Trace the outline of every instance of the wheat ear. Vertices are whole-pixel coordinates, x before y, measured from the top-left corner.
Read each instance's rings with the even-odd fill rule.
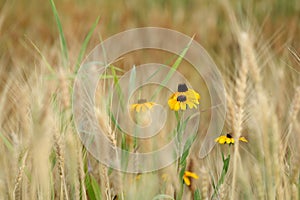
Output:
[[[248,75],[248,64],[247,59],[244,52],[245,47],[248,43],[248,37],[247,33],[241,33],[239,41],[241,47],[242,59],[241,67],[239,73],[236,83],[235,91],[236,95],[236,114],[234,126],[235,133],[234,131],[235,140],[236,142],[234,146],[233,165],[233,170],[232,185],[231,196],[234,200],[235,198],[235,193],[237,168],[237,162],[239,155],[239,141],[238,139],[241,135],[243,127],[242,126],[244,115],[244,107],[246,96],[247,79]]]
[[[13,199],[18,200],[18,199],[22,199],[21,188],[22,190],[22,183],[24,171],[26,165],[25,165],[28,153],[27,151],[26,151],[22,159],[21,165],[18,171],[13,192]]]

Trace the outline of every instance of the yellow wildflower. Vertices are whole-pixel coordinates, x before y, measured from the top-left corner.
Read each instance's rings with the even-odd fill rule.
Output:
[[[148,102],[144,99],[140,99],[136,104],[132,104],[131,107],[132,110],[134,110],[139,113],[140,111],[145,112],[148,110],[149,110],[156,104],[153,102]]]
[[[188,105],[189,109],[196,108],[199,103],[200,95],[196,92],[194,90],[190,89],[187,88],[186,84],[180,84],[179,83],[177,92],[173,93],[170,97],[168,101],[168,104],[171,110],[177,111],[180,110],[186,110]]]
[[[228,134],[220,136],[219,137],[215,139],[215,143],[216,142],[220,144],[226,144],[224,143],[230,144],[234,144],[235,141],[233,137],[228,133]],[[244,137],[240,137],[239,140],[243,142],[248,142],[248,140]]]
[[[199,178],[197,174],[189,171],[185,171],[183,177],[184,183],[188,186],[192,185],[191,184],[190,178],[198,179]]]

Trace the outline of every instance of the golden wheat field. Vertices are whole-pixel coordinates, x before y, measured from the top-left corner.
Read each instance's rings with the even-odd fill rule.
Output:
[[[246,1],[232,0],[122,0],[118,1],[98,0],[27,0],[0,0],[0,199],[38,199],[97,200],[101,199],[128,200],[196,199],[273,200],[300,199],[300,119],[298,114],[300,107],[300,0],[250,0]],[[108,64],[105,73],[98,77],[94,106],[97,122],[110,146],[97,142],[97,137],[90,141],[79,136],[78,129],[85,127],[91,130],[91,124],[76,125],[77,113],[89,112],[90,103],[82,94],[74,92],[74,87],[81,86],[75,82],[81,64],[98,44],[116,34],[131,29],[141,27],[156,27],[165,28],[183,33],[202,45],[216,65],[220,76],[219,80],[224,86],[223,94],[211,94],[209,87],[218,87],[217,81],[208,86],[205,77],[196,76],[197,72],[184,57],[192,45],[188,44],[178,56],[164,51],[146,49],[129,53]],[[162,63],[171,67],[165,70],[166,76],[158,76],[158,84],[143,85],[132,92],[128,100],[123,96],[122,89],[135,88],[134,83],[143,80],[138,77],[155,76],[139,70],[138,66],[149,63]],[[184,148],[177,158],[165,153],[144,161],[138,156],[131,158],[132,154],[144,155],[164,147],[173,139]],[[224,123],[213,121],[222,128],[208,137],[205,132],[219,128],[209,126],[213,110],[224,107]],[[138,138],[147,132],[145,126],[159,134],[148,138]],[[222,104],[215,106],[210,98],[214,95],[220,95]],[[129,121],[136,126],[128,128],[129,136],[121,127]],[[120,156],[116,156],[105,148],[122,149]],[[102,162],[100,157],[117,166],[121,166],[121,171]],[[129,116],[122,116],[123,105],[128,107]],[[151,122],[165,120],[162,129]],[[172,78],[176,75],[189,82],[179,82]],[[150,167],[162,164],[167,164],[154,170]],[[201,147],[208,147],[201,156]],[[113,95],[110,90],[111,85],[116,89]],[[113,97],[119,99],[120,104],[114,102]],[[164,108],[164,115],[156,110]],[[74,102],[81,102],[82,107],[78,107]],[[101,155],[90,150],[102,151]],[[181,138],[187,132],[189,138]],[[121,43],[110,49],[116,50]],[[175,46],[179,41],[171,41]],[[200,111],[200,115],[191,113]],[[188,113],[194,114],[185,118]],[[191,126],[199,127],[192,130]],[[153,69],[148,65],[147,70]]]

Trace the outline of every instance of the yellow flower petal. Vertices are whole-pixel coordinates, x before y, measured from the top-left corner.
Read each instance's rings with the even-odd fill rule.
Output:
[[[136,108],[136,112],[138,112],[139,113],[141,109],[142,105],[143,104],[137,104]]]
[[[218,142],[220,144],[224,144],[226,141],[226,136],[220,136]]]
[[[195,96],[197,100],[200,100],[200,94],[194,91]]]
[[[188,105],[190,109],[194,108],[198,108],[197,107],[193,102],[187,102],[187,106]]]
[[[190,182],[189,178],[188,178],[184,176],[183,179],[186,185],[189,186],[190,186],[191,182]]]
[[[138,104],[132,104],[131,106],[131,110],[135,110],[137,105]]]
[[[239,140],[244,142],[248,142],[248,140],[244,137],[240,137]]]
[[[176,102],[174,105],[173,109],[174,111],[178,111],[180,108],[180,102]]]
[[[174,110],[175,108],[176,103],[179,103],[175,100],[177,99],[170,98],[168,101],[168,104],[171,110]]]
[[[182,110],[186,110],[186,103],[182,102],[180,102],[180,109]]]
[[[198,101],[200,98],[200,94],[195,91],[191,89],[190,90],[193,94],[195,99],[196,98]]]
[[[156,103],[152,102],[147,102],[146,104],[145,102],[145,107],[146,105],[148,109],[151,109],[154,105]]]
[[[198,179],[199,178],[197,174],[189,171],[185,171],[184,175],[187,177],[191,177],[195,179]]]
[[[225,141],[227,144],[231,144],[232,142],[232,138],[229,138],[225,136]],[[234,141],[233,140],[233,142],[234,142]]]
[[[146,112],[146,111],[151,109],[155,103],[153,102],[148,102],[144,99],[141,99],[137,102],[139,103],[133,104],[130,106],[131,110],[136,111],[138,114],[141,110],[142,112]]]
[[[200,95],[198,93],[191,89],[188,89],[190,90],[186,92],[186,94],[189,100],[195,103],[195,104],[199,104]]]

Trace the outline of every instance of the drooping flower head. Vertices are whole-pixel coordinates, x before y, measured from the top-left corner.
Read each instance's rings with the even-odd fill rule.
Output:
[[[186,84],[180,84],[179,83],[177,92],[173,93],[171,96],[168,101],[168,104],[171,110],[177,111],[180,110],[186,110],[188,106],[191,110],[193,108],[197,108],[197,106],[199,103],[200,95],[196,92],[194,90],[190,89],[187,88]]]
[[[192,185],[191,184],[190,178],[198,179],[199,178],[197,174],[189,171],[185,171],[183,176],[183,180],[186,185],[188,186]]]
[[[148,110],[149,110],[156,104],[153,102],[147,102],[147,100],[145,99],[139,99],[137,103],[136,104],[132,104],[131,107],[132,110],[134,110],[139,113],[140,111],[145,112]]]
[[[137,103],[130,106],[131,108],[131,110],[132,118],[137,125],[142,126],[148,126],[151,122],[151,110],[155,104],[154,102],[149,102],[145,99],[139,99]]]

